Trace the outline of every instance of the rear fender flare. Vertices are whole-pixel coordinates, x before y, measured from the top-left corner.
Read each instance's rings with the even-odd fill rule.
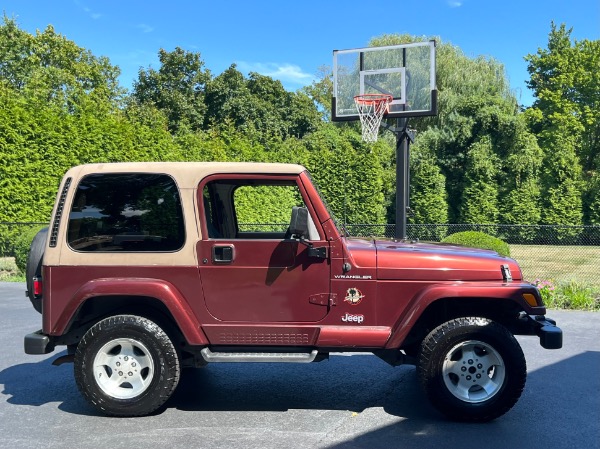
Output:
[[[174,285],[164,280],[147,278],[102,278],[89,281],[80,288],[70,300],[63,313],[56,323],[51,333],[55,335],[62,335],[68,327],[76,313],[85,302],[92,297],[105,296],[140,296],[154,298],[162,302],[172,315],[183,336],[190,345],[207,345],[208,341],[187,301]]]

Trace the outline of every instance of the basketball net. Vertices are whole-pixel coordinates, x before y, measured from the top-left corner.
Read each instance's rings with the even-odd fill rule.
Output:
[[[383,116],[388,111],[388,105],[393,101],[393,96],[386,94],[362,94],[354,97],[355,102],[359,115],[362,127],[362,137],[363,141],[371,143],[376,142],[378,138],[378,132]]]

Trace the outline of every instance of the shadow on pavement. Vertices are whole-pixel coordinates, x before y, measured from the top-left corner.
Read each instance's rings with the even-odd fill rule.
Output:
[[[369,407],[382,406],[386,397],[391,391],[403,387],[409,389],[417,386],[414,367],[408,366],[393,368],[373,355],[333,356],[329,360],[313,364],[214,364],[198,370],[191,370],[184,372],[178,389],[168,405],[182,410],[223,411],[286,411],[292,409],[344,410],[360,412]]]
[[[389,392],[403,386],[410,390],[417,387],[414,368],[409,366],[394,368],[372,355],[356,355],[352,356],[334,356],[328,361],[312,364],[213,364],[205,368],[184,370],[177,390],[165,407],[191,411],[286,411],[290,409],[349,410],[359,412],[369,407],[381,406]],[[37,406],[49,403],[59,403],[59,409],[65,412],[84,415],[93,415],[97,414],[80,395],[75,383],[72,363],[52,367],[52,361],[65,353],[61,352],[38,362],[11,366],[0,372],[0,384],[5,385],[0,394],[8,396],[7,404]],[[419,389],[419,401],[426,401],[420,395]]]
[[[28,363],[11,366],[0,372],[0,384],[4,385],[1,394],[8,396],[7,403],[15,405],[40,406],[49,403],[59,403],[59,410],[80,415],[94,415],[93,410],[80,395],[74,380],[72,364],[65,364],[57,367],[52,365],[52,361],[58,356],[65,355],[66,350],[36,363]]]
[[[393,368],[372,355],[333,356],[329,362],[302,365],[278,364],[214,364],[202,369],[184,371],[177,391],[167,403],[165,408],[189,411],[241,411],[338,410],[357,412],[353,418],[344,419],[340,427],[331,430],[328,448],[349,448],[390,449],[395,447],[428,448],[436,446],[468,448],[535,447],[599,447],[600,397],[600,352],[586,352],[530,372],[524,394],[514,408],[506,415],[489,424],[462,424],[445,419],[430,406],[418,384],[414,367],[408,366]],[[9,367],[0,372],[0,383],[9,404],[35,406],[56,402],[61,411],[81,415],[98,415],[79,394],[73,376],[72,365],[51,366],[54,356],[35,363],[27,363]],[[387,414],[376,413],[381,407]]]
[[[449,421],[412,409],[413,403],[404,401],[400,398],[391,397],[392,403],[386,403],[385,412],[401,419],[389,419],[394,423],[381,425],[377,430],[369,430],[365,433],[360,433],[360,426],[351,426],[347,429],[338,429],[342,433],[347,430],[348,438],[338,443],[326,446],[331,449],[362,448],[375,449],[410,448],[415,449],[439,446],[464,449],[475,448],[534,448],[541,447],[564,448],[600,448],[600,375],[600,352],[587,352],[529,373],[524,393],[517,405],[505,415],[492,422],[484,424],[468,424]]]

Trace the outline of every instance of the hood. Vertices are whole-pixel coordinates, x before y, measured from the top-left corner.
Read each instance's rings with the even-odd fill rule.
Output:
[[[377,253],[377,278],[385,280],[416,280],[439,281],[505,281],[502,265],[508,265],[513,279],[518,281],[522,278],[520,269],[517,263],[512,259],[504,257],[493,251],[446,244],[414,243],[379,240],[374,242]]]

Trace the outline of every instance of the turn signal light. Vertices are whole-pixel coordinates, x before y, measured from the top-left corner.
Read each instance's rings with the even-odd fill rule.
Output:
[[[530,293],[526,293],[522,294],[522,296],[529,305],[533,307],[537,307],[538,305],[537,299],[536,296]]]

